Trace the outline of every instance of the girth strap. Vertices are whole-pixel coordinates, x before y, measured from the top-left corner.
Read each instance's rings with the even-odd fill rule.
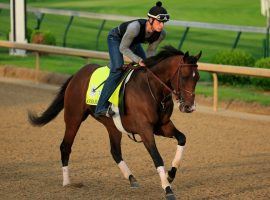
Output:
[[[142,141],[143,140],[139,141],[135,138],[135,134],[134,133],[130,133],[132,134],[132,138],[130,134],[128,134],[128,137],[132,140],[138,143],[141,143]]]

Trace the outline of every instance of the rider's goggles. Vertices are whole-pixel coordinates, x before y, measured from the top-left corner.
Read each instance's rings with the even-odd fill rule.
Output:
[[[148,16],[156,19],[161,22],[165,22],[169,21],[170,18],[169,14],[159,14],[155,16],[156,15],[152,15],[148,13]]]

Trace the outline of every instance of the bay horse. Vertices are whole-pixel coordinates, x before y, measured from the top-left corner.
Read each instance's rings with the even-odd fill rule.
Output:
[[[170,46],[165,46],[157,55],[143,60],[147,67],[139,67],[133,73],[125,88],[124,100],[125,104],[125,111],[121,116],[122,124],[127,133],[138,134],[145,147],[149,153],[153,161],[161,180],[161,185],[165,192],[166,199],[175,199],[170,183],[174,180],[183,152],[186,141],[185,135],[177,129],[170,119],[174,106],[172,93],[175,95],[181,112],[190,113],[195,110],[195,87],[199,77],[197,62],[201,56],[201,52],[195,56],[189,56],[188,52],[184,53]],[[65,133],[63,140],[60,146],[63,174],[63,186],[70,184],[68,165],[70,155],[73,142],[77,132],[82,122],[87,118],[89,114],[105,126],[109,135],[112,156],[126,179],[130,181],[131,187],[138,187],[138,183],[134,176],[123,159],[121,151],[121,143],[122,133],[116,127],[111,117],[104,116],[97,118],[94,117],[95,106],[86,105],[85,101],[89,80],[92,74],[99,66],[92,64],[88,64],[82,68],[74,75],[69,78],[62,86],[58,94],[48,108],[39,116],[32,112],[28,112],[28,117],[31,124],[37,126],[43,126],[55,118],[62,109],[64,109]],[[158,135],[171,138],[175,138],[177,142],[176,154],[173,160],[171,169],[166,173],[164,163],[156,146],[154,135]]]

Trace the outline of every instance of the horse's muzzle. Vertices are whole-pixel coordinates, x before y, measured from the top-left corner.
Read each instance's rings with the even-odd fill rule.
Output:
[[[180,103],[179,108],[180,111],[184,113],[191,113],[196,110],[196,106],[195,103],[192,105],[188,105],[184,103]]]

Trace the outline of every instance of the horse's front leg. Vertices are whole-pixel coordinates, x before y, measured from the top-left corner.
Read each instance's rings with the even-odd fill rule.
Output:
[[[172,162],[172,167],[168,172],[168,180],[170,183],[174,180],[176,173],[177,169],[180,167],[180,163],[182,158],[185,145],[186,141],[186,138],[184,134],[175,128],[174,124],[170,121],[168,123],[162,126],[161,127],[157,134],[160,135],[162,135],[166,137],[175,137],[177,141],[178,142],[175,156]]]
[[[147,131],[142,134],[141,136],[142,140],[152,159],[159,175],[160,176],[162,188],[163,188],[166,194],[166,199],[169,200],[174,200],[175,198],[175,197],[171,188],[171,186],[167,178],[163,160],[156,146],[153,132],[147,132]]]

